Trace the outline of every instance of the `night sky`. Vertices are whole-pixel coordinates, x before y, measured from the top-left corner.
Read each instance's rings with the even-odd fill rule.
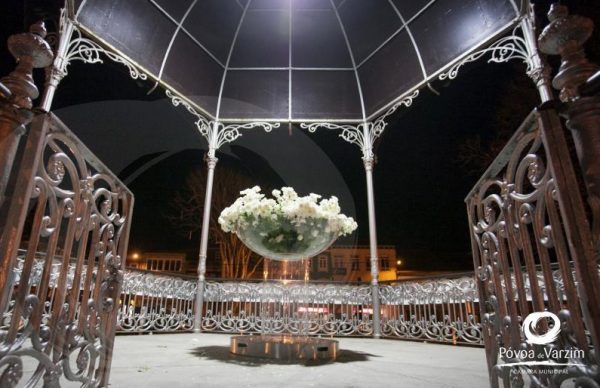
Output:
[[[471,269],[470,245],[464,198],[487,166],[465,166],[461,164],[461,144],[479,135],[484,145],[496,136],[502,125],[515,129],[536,102],[534,86],[524,74],[525,67],[522,63],[488,64],[482,60],[464,67],[455,81],[434,83],[438,96],[425,88],[410,108],[400,108],[376,146],[377,162],[374,174],[379,244],[393,244],[409,269]],[[145,251],[171,250],[188,252],[190,257],[196,257],[199,235],[183,236],[164,218],[170,200],[181,187],[190,171],[203,167],[202,158],[207,145],[193,126],[193,117],[180,108],[171,107],[160,88],[149,94],[153,83],[131,80],[125,67],[107,61],[104,65],[73,64],[59,88],[54,105],[55,113],[111,168],[127,183],[136,197],[130,249]],[[265,134],[257,130],[247,132],[231,146],[223,149],[217,169],[233,168],[249,176],[258,183],[275,186],[290,185],[305,193],[311,191],[327,195],[339,195],[344,213],[355,216],[359,224],[358,232],[344,243],[368,244],[368,236],[364,171],[359,148],[345,142],[334,133],[323,130],[309,136],[296,127],[289,132],[285,123],[276,133]],[[30,20],[38,2],[30,2],[24,11],[23,1],[9,0],[0,4],[0,74],[5,75],[15,66],[6,49],[6,36],[21,31],[25,14]],[[585,11],[595,8],[590,1],[578,1],[573,3]],[[514,117],[501,116],[507,111],[514,111]]]

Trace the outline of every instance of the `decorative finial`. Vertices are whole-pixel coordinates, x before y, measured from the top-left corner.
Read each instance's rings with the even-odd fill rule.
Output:
[[[43,22],[38,22],[30,27],[30,32],[17,34],[10,36],[8,40],[8,49],[15,58],[17,62],[17,68],[8,76],[3,78],[1,81],[12,93],[13,103],[21,108],[32,109],[32,100],[38,97],[39,93],[37,88],[33,81],[32,74],[33,68],[43,68],[52,64],[53,58],[53,53],[49,45],[44,39],[46,35],[46,30]]]
[[[544,29],[538,39],[540,50],[548,55],[560,55],[562,60],[559,71],[552,83],[554,88],[560,90],[560,97],[562,101],[572,101],[580,97],[579,87],[593,74],[597,71],[598,67],[588,62],[583,49],[584,43],[590,38],[594,26],[591,19],[575,15],[569,15],[566,6],[555,3],[551,5],[548,15],[550,22]]]

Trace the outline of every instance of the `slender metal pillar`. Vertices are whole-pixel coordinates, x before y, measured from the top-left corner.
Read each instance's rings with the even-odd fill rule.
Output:
[[[371,274],[372,304],[373,308],[373,337],[378,339],[381,335],[380,305],[378,280],[379,272],[378,251],[376,225],[376,220],[374,198],[373,178],[372,174],[374,163],[374,158],[372,150],[372,138],[369,129],[365,128],[365,134],[366,146],[363,152],[363,160],[365,168],[367,188],[368,218],[369,222],[369,240],[370,252]]]
[[[536,85],[542,102],[546,102],[554,99],[554,95],[552,89],[550,79],[551,69],[542,59],[539,51],[534,26],[534,16],[533,9],[530,9],[528,17],[523,18],[521,22],[521,28],[523,33],[523,37],[529,54],[530,64],[531,68],[530,69],[529,75]]]
[[[214,176],[214,172],[218,159],[215,155],[218,135],[218,126],[215,124],[209,138],[209,150],[206,159],[208,172],[207,173],[206,186],[201,233],[201,237],[198,268],[197,270],[198,276],[198,280],[195,303],[195,309],[194,332],[201,332],[203,311],[203,298],[205,282],[206,264],[208,244],[208,240],[210,225],[210,218],[212,198],[212,193]]]
[[[65,70],[68,63],[66,57],[73,32],[74,26],[71,20],[65,17],[61,19],[61,27],[59,33],[59,40],[56,50],[54,63],[46,69],[46,76],[45,89],[40,104],[40,109],[46,112],[50,111],[55,93],[58,85],[64,77],[66,73]]]

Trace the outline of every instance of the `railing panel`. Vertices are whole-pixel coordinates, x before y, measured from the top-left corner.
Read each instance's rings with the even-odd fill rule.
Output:
[[[337,336],[372,335],[372,308],[370,285],[343,285],[303,283],[279,283],[269,282],[255,283],[233,282],[207,282],[205,288],[202,330],[236,333],[276,333]]]
[[[594,378],[598,377],[589,366],[597,365],[590,343],[590,333],[584,322],[578,279],[579,275],[561,207],[561,196],[579,196],[578,187],[558,187],[543,135],[540,116],[544,114],[533,111],[524,122],[466,199],[470,225],[473,255],[480,295],[484,338],[492,385],[497,387],[501,381],[506,386],[529,384],[537,386],[554,386],[569,378],[586,376]],[[521,325],[529,313],[549,311],[559,317],[561,329],[559,340],[545,345],[534,345],[525,338]],[[536,353],[536,360],[556,364],[580,365],[585,367],[528,365],[530,352],[517,356],[505,349],[519,349]],[[549,355],[551,349],[566,350],[582,350],[584,355],[576,352],[567,357],[557,358]],[[537,330],[547,331],[551,324],[543,320]],[[585,310],[599,306],[583,306]],[[598,266],[595,270],[593,276],[598,276]],[[556,373],[562,368],[565,373]]]
[[[423,340],[454,343],[482,344],[482,336],[478,313],[478,298],[476,286],[473,277],[463,277],[456,279],[444,279],[415,282],[406,282],[388,286],[380,286],[380,293],[382,304],[382,332],[384,336],[415,340]]]
[[[117,320],[117,332],[134,332],[138,333],[151,332],[168,332],[189,331],[193,330],[194,317],[193,312],[197,281],[175,277],[129,270],[125,272],[119,303],[119,308]]]
[[[110,368],[117,309],[115,304],[120,289],[122,260],[126,255],[133,196],[121,182],[52,114],[38,115],[30,127],[20,162],[14,165],[18,170],[11,199],[2,205],[9,207],[0,245],[0,254],[12,269],[12,277],[1,292],[0,349],[0,386],[33,385],[43,381],[46,386],[56,386],[64,379],[92,387],[107,384]],[[22,370],[33,370],[29,375]]]

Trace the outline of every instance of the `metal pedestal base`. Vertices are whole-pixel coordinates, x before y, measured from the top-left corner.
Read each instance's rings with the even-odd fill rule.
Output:
[[[239,355],[272,359],[287,362],[297,362],[309,360],[335,360],[338,352],[338,341],[329,339],[301,336],[279,335],[244,335],[231,337],[230,349],[231,353]]]

